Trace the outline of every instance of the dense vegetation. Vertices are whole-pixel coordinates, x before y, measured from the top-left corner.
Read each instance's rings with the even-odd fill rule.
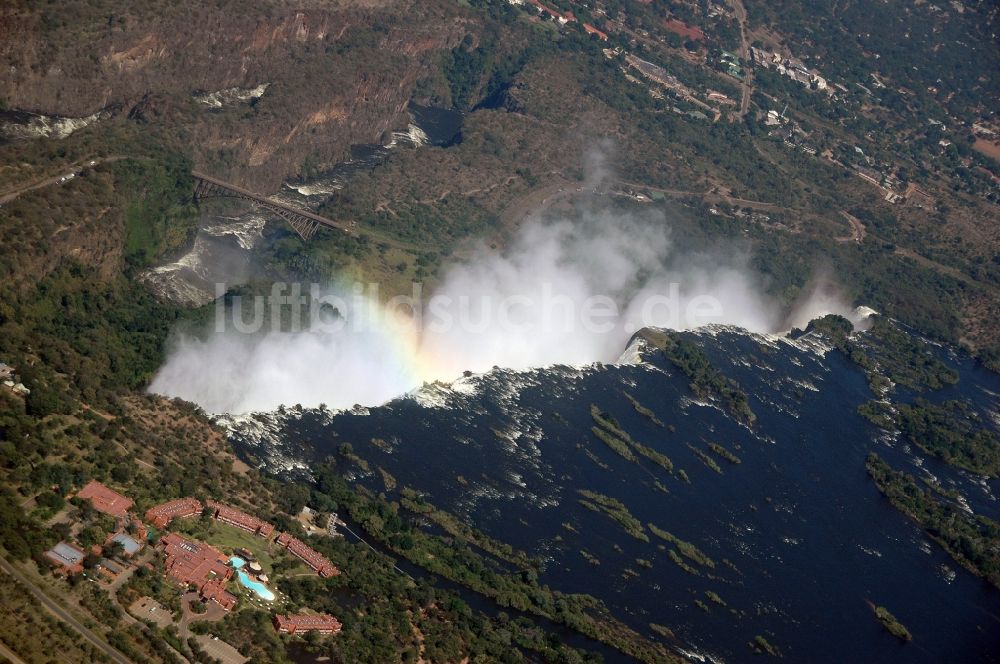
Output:
[[[632,451],[649,460],[669,473],[673,472],[673,463],[669,457],[647,446],[632,439],[631,435],[626,432],[612,415],[602,412],[598,406],[591,404],[591,411],[592,418],[597,425],[591,429],[595,435],[619,455],[630,461],[637,461]]]
[[[900,328],[898,324],[882,316],[875,316],[870,327],[864,334],[852,335],[853,325],[845,318],[833,314],[809,322],[806,332],[817,332],[825,335],[856,364],[867,373],[872,390],[879,393],[889,388],[888,380],[914,390],[936,390],[959,382],[958,373],[938,358],[934,348],[929,344]]]
[[[922,399],[917,399],[912,405],[900,404],[898,408],[900,429],[912,441],[924,451],[939,457],[948,463],[988,476],[995,477],[1000,473],[1000,441],[994,433],[985,427],[974,410],[962,401],[952,400],[937,405]]]
[[[584,497],[579,499],[580,504],[592,511],[603,513],[615,521],[631,536],[648,543],[649,537],[645,533],[641,522],[632,515],[624,504],[612,497],[607,496],[588,490],[581,489],[577,492]]]
[[[739,421],[749,426],[754,423],[756,416],[751,409],[746,394],[735,381],[723,375],[694,343],[678,337],[674,334],[644,329],[639,334],[660,349],[673,365],[691,380],[690,388],[699,399],[718,399],[724,402],[728,411]]]
[[[436,508],[425,500],[423,496],[408,487],[403,487],[402,492],[401,505],[412,512],[426,517],[442,528],[451,535],[459,538],[481,549],[487,553],[510,563],[522,569],[538,569],[541,564],[539,560],[530,558],[526,553],[514,549],[508,544],[494,539],[464,523],[447,512]]]
[[[647,524],[651,532],[658,537],[674,545],[681,554],[698,564],[710,568],[715,568],[715,561],[703,552],[693,543],[678,538],[668,531],[659,528],[653,524]]]
[[[1000,588],[1000,524],[984,516],[968,514],[959,506],[921,487],[916,480],[904,472],[894,470],[876,454],[870,453],[867,460],[868,471],[879,489],[895,507],[913,519],[958,562],[975,574],[986,577],[992,584]]]
[[[748,12],[754,25],[765,25],[781,31],[793,43],[808,44],[808,51],[835,79],[872,86],[870,75],[874,72],[895,82],[897,87],[905,87],[909,92],[907,101],[915,111],[934,112],[940,103],[956,114],[965,115],[984,98],[1000,95],[995,77],[980,77],[980,68],[971,64],[983,60],[995,62],[996,54],[976,50],[983,42],[980,36],[989,20],[990,3],[976,1],[963,3],[962,11],[944,12],[928,6],[906,6],[895,4],[833,6],[821,0],[794,1],[788,0],[747,0]],[[948,44],[947,48],[933,49],[937,57],[925,58],[926,49],[935,44]],[[898,38],[903,32],[908,36],[903,41]],[[912,66],[915,61],[922,63],[920,67]]]
[[[896,617],[883,606],[877,606],[874,610],[878,620],[889,633],[903,641],[908,641],[912,640],[912,636],[908,629],[896,619]]]
[[[103,652],[97,649],[75,632],[48,614],[28,591],[13,580],[10,575],[4,574],[0,576],[0,640],[17,653],[22,660],[34,664],[41,664],[53,661],[53,653],[58,653],[63,661],[90,662],[111,662]]]
[[[149,264],[165,254],[181,249],[193,239],[198,218],[191,195],[195,185],[191,173],[192,165],[188,157],[172,153],[159,160],[130,160],[120,167],[120,187],[129,192],[125,209],[125,258],[130,266],[139,267]]]
[[[952,464],[980,474],[995,476],[1000,472],[1000,442],[995,433],[985,426],[978,414],[965,401],[951,400],[938,405],[919,396],[912,404],[896,403],[887,399],[869,401],[858,408],[859,413],[881,428],[891,430],[898,428],[911,441],[924,451]],[[937,390],[958,382],[958,373],[938,358],[930,345],[900,329],[896,324],[879,316],[864,334],[852,335],[852,324],[842,317],[830,315],[810,322],[807,332],[822,333],[866,373],[873,391],[883,397],[890,389],[891,381],[914,390]]]

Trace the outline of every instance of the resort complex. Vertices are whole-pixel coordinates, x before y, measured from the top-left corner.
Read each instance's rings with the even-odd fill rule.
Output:
[[[139,564],[130,562],[145,546],[151,527],[159,538],[154,549],[162,558],[164,575],[174,586],[187,591],[203,603],[215,603],[226,613],[237,607],[242,599],[227,586],[236,582],[250,593],[251,603],[262,608],[279,597],[266,584],[270,581],[253,548],[253,541],[235,533],[242,531],[256,537],[267,552],[263,560],[269,561],[274,553],[288,552],[322,578],[338,576],[341,572],[329,559],[290,533],[282,532],[275,537],[275,525],[229,505],[210,500],[202,501],[193,497],[182,497],[147,508],[142,521],[130,510],[134,501],[96,481],[90,481],[75,497],[91,504],[96,511],[114,517],[118,529],[105,539],[103,546],[95,545],[89,550],[98,557],[89,566],[111,583],[126,570]],[[165,532],[176,520],[203,516],[237,530],[222,538],[230,543],[225,554],[218,546],[175,532]],[[42,558],[60,575],[69,577],[87,571],[88,547],[62,540],[42,554]],[[341,630],[340,621],[328,614],[300,615],[275,614],[273,622],[276,630],[285,634],[316,632],[320,634],[335,634]],[[155,569],[144,555],[146,569]]]
[[[160,543],[165,556],[164,568],[168,578],[182,587],[194,587],[204,600],[214,600],[227,610],[236,605],[237,598],[224,589],[226,582],[233,576],[233,569],[229,564],[229,558],[219,550],[207,544],[186,539],[174,533],[169,533],[161,538]]]

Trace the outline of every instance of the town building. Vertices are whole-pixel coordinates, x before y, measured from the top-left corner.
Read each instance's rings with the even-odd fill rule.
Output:
[[[526,0],[531,5],[541,14],[547,14],[558,23],[561,25],[565,25],[570,22],[577,21],[572,12],[568,11],[564,12],[549,7],[538,0]]]
[[[323,634],[335,634],[341,631],[341,623],[334,617],[328,614],[308,615],[279,615],[274,615],[274,625],[277,631],[281,633],[292,634],[313,631]]]
[[[723,93],[717,91],[711,90],[707,90],[707,98],[712,101],[722,104],[735,105],[736,102]]]
[[[129,523],[131,535],[134,539],[140,542],[144,542],[148,540],[148,531],[144,523],[133,515],[129,515],[133,517]]]
[[[236,509],[208,499],[206,505],[215,519],[230,524],[266,539],[270,538],[274,531],[274,525]]]
[[[324,556],[288,533],[281,533],[275,540],[277,544],[284,547],[294,555],[302,560],[319,575],[324,578],[341,575],[339,569],[335,566]]]
[[[85,500],[89,500],[96,511],[118,518],[123,518],[132,506],[133,501],[105,486],[96,480],[92,480],[82,489],[78,492],[76,497]]]
[[[49,550],[45,551],[43,555],[49,562],[57,568],[57,572],[63,574],[68,575],[77,574],[83,570],[82,562],[86,556],[85,552],[77,547],[64,541],[61,541]]]
[[[600,40],[605,41],[609,39],[608,35],[603,31],[588,23],[584,23],[583,26],[584,29],[587,34],[593,36],[597,36]]]
[[[156,528],[161,529],[166,527],[172,521],[177,518],[183,518],[200,514],[203,508],[201,502],[194,498],[189,497],[166,502],[149,509],[145,514],[145,518],[149,522]]]
[[[663,27],[670,32],[676,34],[685,39],[697,42],[705,39],[705,33],[698,27],[694,26],[690,26],[675,18],[663,19]]]

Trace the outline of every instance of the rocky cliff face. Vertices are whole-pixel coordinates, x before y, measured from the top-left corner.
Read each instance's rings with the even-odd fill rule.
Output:
[[[253,186],[274,190],[283,178],[297,172],[306,160],[319,165],[344,159],[352,143],[375,142],[385,131],[405,123],[405,109],[417,81],[434,72],[442,50],[452,47],[477,26],[454,4],[436,0],[341,1],[285,6],[279,2],[163,5],[153,2],[126,9],[71,2],[45,9],[0,9],[0,96],[9,108],[68,117],[84,117],[111,106],[120,106],[134,121],[155,122],[168,116],[183,128],[177,135],[191,146],[197,166]],[[221,105],[199,103],[195,95],[226,90],[253,90],[266,85],[265,93]]]

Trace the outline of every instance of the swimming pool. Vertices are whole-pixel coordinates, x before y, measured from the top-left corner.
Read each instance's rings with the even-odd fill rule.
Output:
[[[275,598],[275,594],[262,583],[250,579],[249,575],[241,569],[246,564],[245,560],[237,556],[230,557],[230,563],[237,571],[239,582],[245,587],[251,590],[261,598],[267,601],[273,601]]]

